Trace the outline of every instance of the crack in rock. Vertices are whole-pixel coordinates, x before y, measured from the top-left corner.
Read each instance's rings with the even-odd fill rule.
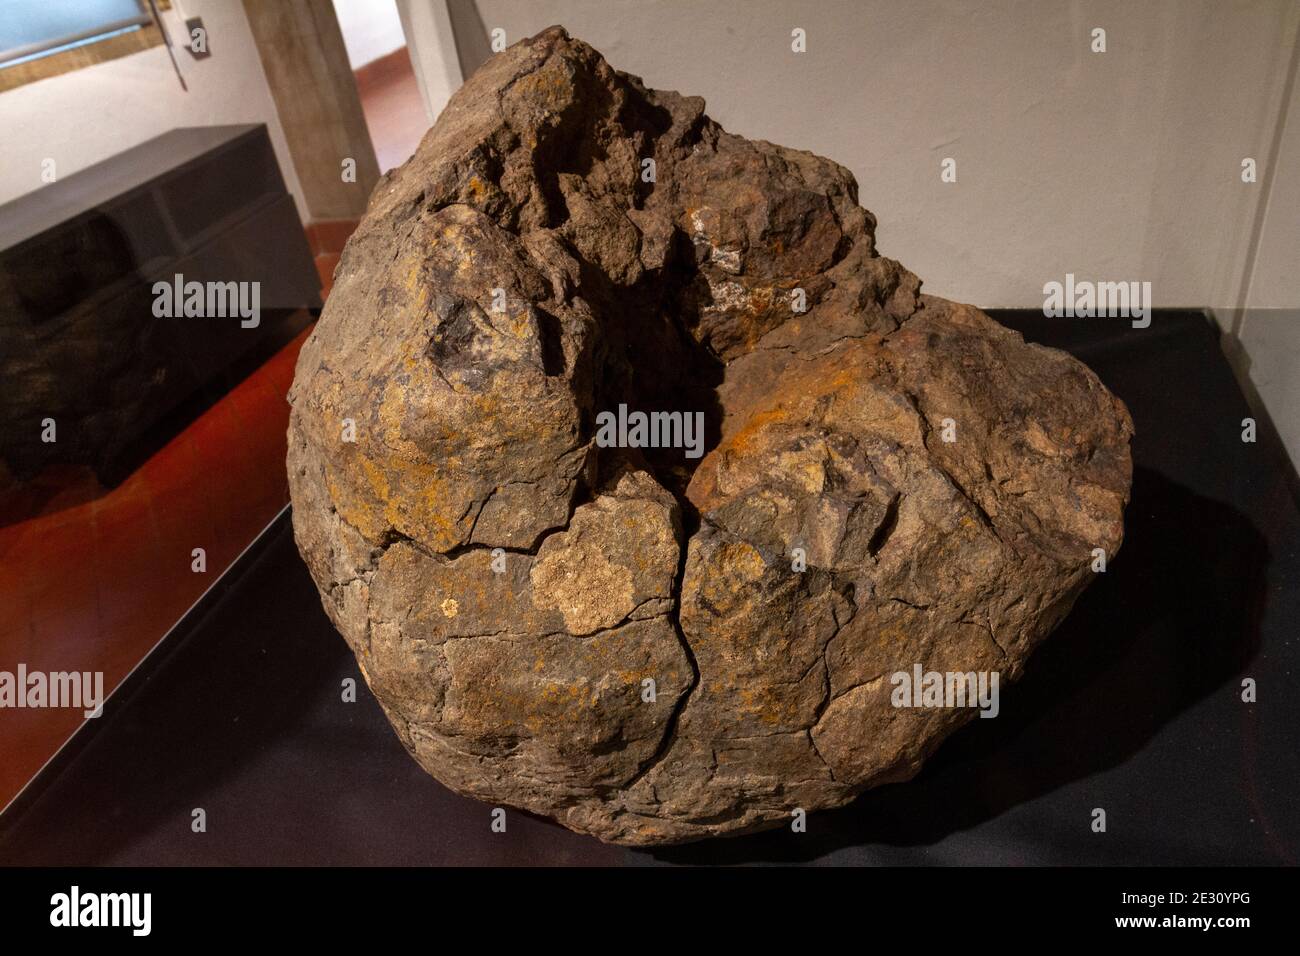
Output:
[[[876,251],[874,217],[860,206],[853,175],[831,160],[723,131],[696,97],[649,89],[556,26],[495,55],[456,93],[411,160],[382,179],[342,256],[333,293],[301,352],[292,389],[288,464],[296,541],[330,614],[404,746],[429,773],[456,792],[550,816],[576,830],[622,844],[673,843],[787,824],[792,810],[837,807],[875,785],[906,779],[973,710],[907,710],[892,705],[888,674],[913,670],[1018,672],[1088,583],[1093,548],[1118,549],[1131,478],[1129,413],[1083,364],[1061,352],[1030,345],[973,307],[922,294],[918,277]],[[599,441],[599,419],[623,405],[663,425],[662,440]],[[703,424],[703,454],[688,456],[672,417]]]

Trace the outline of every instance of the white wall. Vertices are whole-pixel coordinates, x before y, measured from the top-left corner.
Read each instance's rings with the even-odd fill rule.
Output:
[[[442,111],[452,94],[461,84],[463,77],[457,54],[457,39],[446,0],[397,0],[397,5],[407,43],[409,55],[430,125]]]
[[[54,158],[58,176],[68,175],[176,127],[250,123],[267,124],[283,176],[304,221],[310,218],[245,14],[239,0],[181,0],[184,14],[203,17],[212,56],[198,61],[178,46],[175,54],[190,91],[182,92],[164,46],[28,84],[0,95],[0,203],[41,187],[42,160]],[[177,5],[161,16],[177,44],[186,38]]]
[[[1294,461],[1300,468],[1300,294],[1296,294],[1300,281],[1300,92],[1300,79],[1292,76],[1293,91],[1288,111],[1278,132],[1272,180],[1268,185],[1267,204],[1261,215],[1256,255],[1246,282],[1245,309],[1238,314],[1237,333],[1247,358],[1248,376],[1268,409]]]
[[[332,0],[347,50],[349,62],[354,70],[404,46],[405,40],[395,0]]]
[[[1072,271],[1078,278],[1150,280],[1156,307],[1209,307],[1243,347],[1230,349],[1264,401],[1295,462],[1300,464],[1300,87],[1293,79],[1300,54],[1300,4],[1292,0],[919,0],[871,0],[674,2],[670,0],[450,0],[473,3],[484,29],[504,28],[511,43],[557,22],[595,46],[616,66],[656,86],[706,97],[709,113],[730,131],[812,150],[846,165],[859,180],[861,203],[878,215],[878,247],[923,278],[925,290],[982,306],[1042,308],[1044,283]],[[807,53],[791,53],[790,32],[797,26],[807,31]],[[1242,183],[1241,161],[1249,156],[1259,164],[1258,182]],[[958,183],[940,182],[940,161],[957,159]],[[1092,28],[1106,29],[1107,53],[1090,52]]]
[[[1235,305],[1261,189],[1240,183],[1240,159],[1266,154],[1300,17],[1294,0],[994,0],[982,3],[952,0],[782,2],[762,0],[686,3],[669,0],[476,0],[485,28],[504,27],[510,43],[556,22],[597,47],[617,67],[641,76],[648,84],[705,96],[710,115],[734,132],[811,150],[841,162],[859,178],[861,202],[879,217],[879,247],[922,277],[927,291],[989,307],[1041,307],[1043,283],[1071,271],[1079,277],[1151,280],[1156,306]],[[1090,29],[1106,28],[1108,52],[1090,53]],[[957,159],[958,183],[940,182],[940,160]],[[807,30],[808,53],[791,53],[790,30]]]

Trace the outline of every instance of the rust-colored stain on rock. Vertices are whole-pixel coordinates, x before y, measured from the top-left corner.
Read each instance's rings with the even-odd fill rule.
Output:
[[[1088,583],[1094,549],[1118,550],[1131,477],[1129,413],[1084,365],[1062,352],[1030,345],[974,308],[921,294],[919,279],[875,250],[874,225],[847,170],[814,154],[730,135],[705,115],[702,99],[648,88],[557,27],[495,55],[457,92],[412,159],[383,178],[340,261],[332,294],[299,359],[291,400],[289,467],[296,539],[330,614],[407,749],[435,778],[464,795],[529,809],[608,842],[674,843],[783,825],[794,811],[841,806],[872,785],[907,779],[972,709],[895,707],[889,675],[905,671],[994,672],[1013,680]],[[703,457],[675,448],[611,448],[596,443],[596,415],[619,407],[704,415]]]

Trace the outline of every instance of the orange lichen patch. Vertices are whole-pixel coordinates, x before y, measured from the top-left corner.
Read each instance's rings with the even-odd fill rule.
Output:
[[[859,375],[856,369],[844,368],[840,368],[832,378],[830,382],[830,387],[832,391],[842,391],[848,389],[857,387],[860,381]]]
[[[558,703],[567,706],[582,700],[585,695],[586,690],[582,683],[571,683],[566,686],[562,686],[556,683],[547,683],[541,689],[540,696],[540,703],[554,705]],[[564,707],[560,712],[564,713]]]
[[[559,69],[551,67],[541,69],[525,75],[517,80],[508,95],[529,101],[544,110],[557,110],[571,102],[573,93],[572,83],[569,77]]]
[[[783,693],[780,688],[768,686],[756,691],[752,689],[744,689],[740,691],[741,702],[737,709],[738,715],[742,717],[753,717],[768,727],[789,726],[799,723],[800,713],[797,700]]]
[[[511,316],[512,322],[511,329],[512,335],[518,339],[526,339],[531,337],[532,331],[532,325],[529,319],[529,314],[527,310],[524,310],[515,315]]]
[[[415,450],[414,446],[403,438],[403,425],[408,406],[403,389],[391,381],[385,385],[377,416],[380,427],[380,437],[383,444],[392,448],[401,449],[409,453]]]
[[[757,317],[771,308],[775,294],[775,289],[769,286],[753,288],[749,291],[746,308],[748,313],[751,317]]]
[[[747,586],[761,580],[765,573],[766,564],[760,552],[747,542],[735,541],[724,544],[714,556],[717,566],[716,572],[703,574],[698,584],[701,597],[720,612],[733,613],[752,604],[756,596],[754,589]]]
[[[742,456],[750,454],[761,446],[760,437],[763,431],[775,424],[787,424],[791,418],[790,410],[783,404],[759,411],[750,416],[746,423],[718,448]]]
[[[904,644],[908,642],[912,632],[911,628],[901,623],[890,623],[879,626],[873,633],[875,644]],[[919,611],[915,613],[925,613]]]
[[[560,413],[567,417],[559,418],[552,411],[557,399],[535,390],[530,393],[536,397],[535,408],[544,403],[548,414],[535,416],[519,413],[525,401],[517,392],[512,398],[506,389],[497,389],[490,393],[472,396],[472,410],[464,413],[465,420],[475,423],[474,431],[467,435],[466,443],[475,450],[498,448],[517,444],[534,447],[558,440],[569,440],[576,432],[578,412],[572,405],[560,406]],[[521,390],[530,387],[525,378],[520,385]]]
[[[380,465],[365,455],[360,455],[359,460],[362,471],[372,490],[380,502],[387,502],[389,497],[389,487],[387,474]]]
[[[358,453],[357,461],[369,489],[370,495],[360,494],[342,483],[329,481],[331,497],[340,515],[371,541],[378,540],[388,528],[395,528],[439,552],[461,543],[460,523],[446,516],[464,512],[463,504],[452,497],[457,486],[438,473],[436,464],[393,458],[381,465],[363,453]]]
[[[459,521],[448,516],[464,513],[463,500],[468,496],[455,483],[438,473],[438,466],[431,462],[408,462],[396,460],[394,464],[398,473],[400,488],[413,490],[411,497],[391,502],[385,510],[391,524],[438,551],[446,550],[460,543],[463,537]],[[400,522],[396,519],[403,511],[407,520]]]
[[[736,458],[744,458],[758,454],[766,447],[765,432],[769,427],[791,423],[794,416],[790,408],[783,402],[750,414],[738,429],[725,439],[704,458],[692,477],[686,492],[688,499],[703,512],[721,506],[725,498],[718,488],[718,469],[726,467],[726,463]]]
[[[424,284],[421,280],[423,270],[422,263],[417,260],[411,262],[404,277],[403,285],[409,292],[414,292],[423,287]]]
[[[439,248],[437,252],[439,260],[445,262],[454,262],[457,276],[474,269],[479,255],[477,247],[480,237],[474,229],[475,235],[470,235],[462,223],[454,220],[448,221],[444,218],[438,232],[431,238],[435,239],[439,237],[447,242],[449,248]],[[436,242],[429,242],[429,249],[435,248]]]
[[[327,466],[325,479],[330,498],[339,516],[368,540],[375,541],[380,539],[387,527],[372,497],[363,495],[355,489],[350,481],[343,480],[333,469]],[[368,466],[378,471],[378,466],[359,455],[363,469]],[[377,479],[368,479],[373,487]]]
[[[747,542],[735,542],[726,546],[725,557],[728,567],[739,575],[744,580],[751,583],[760,580],[766,571],[766,563],[761,554],[755,547]]]
[[[820,494],[826,487],[826,472],[822,457],[824,451],[819,448],[809,449],[816,457],[810,458],[808,450],[802,453],[784,452],[777,456],[776,467],[783,474],[790,476],[809,494]]]

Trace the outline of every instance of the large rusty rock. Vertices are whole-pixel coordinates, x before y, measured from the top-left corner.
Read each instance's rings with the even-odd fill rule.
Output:
[[[1064,353],[1028,344],[974,308],[920,294],[917,278],[874,250],[874,225],[847,170],[815,155],[727,134],[704,115],[702,100],[647,88],[556,27],[496,55],[456,94],[413,158],[381,182],[340,263],[325,311],[302,351],[292,392],[289,463],[296,538],[329,612],[408,751],[434,776],[460,793],[541,813],[604,840],[636,844],[679,842],[782,824],[794,812],[843,805],[867,787],[909,778],[971,707],[895,707],[895,672],[993,672],[1012,680],[1088,583],[1095,549],[1117,550],[1131,475],[1129,414],[1086,367]],[[703,414],[708,454],[693,459],[680,448],[616,449],[596,442],[598,416],[618,408]]]

